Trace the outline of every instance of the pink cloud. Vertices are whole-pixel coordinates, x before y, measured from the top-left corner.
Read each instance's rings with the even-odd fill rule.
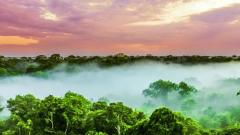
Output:
[[[42,54],[61,53],[66,55],[71,54],[108,54],[122,52],[133,54],[141,54],[152,53],[158,55],[177,54],[175,55],[191,54],[214,55],[237,54],[239,51],[239,40],[237,36],[240,32],[239,28],[240,24],[238,22],[230,24],[231,21],[240,18],[240,5],[233,5],[217,9],[191,16],[189,20],[185,22],[177,22],[169,24],[153,26],[128,26],[129,23],[151,19],[162,12],[162,8],[170,2],[176,2],[176,0],[162,2],[157,0],[151,1],[140,0],[139,2],[131,0],[105,0],[98,4],[96,0],[85,1],[67,0],[45,0],[45,2],[42,0],[6,0],[0,2],[0,36],[17,36],[36,39],[40,42],[34,46],[2,45],[0,47],[0,53],[8,55],[31,55]],[[50,18],[43,18],[46,12],[50,14]],[[58,19],[51,19],[51,15],[55,16]]]

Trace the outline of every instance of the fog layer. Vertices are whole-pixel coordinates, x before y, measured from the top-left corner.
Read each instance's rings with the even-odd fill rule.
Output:
[[[63,65],[51,71],[48,71],[45,78],[30,76],[29,75],[12,77],[2,78],[0,81],[0,94],[5,100],[14,97],[19,94],[21,95],[26,94],[32,94],[40,98],[42,98],[51,94],[57,96],[63,96],[68,91],[76,92],[85,96],[90,99],[95,100],[101,97],[106,97],[112,101],[120,101],[132,107],[139,107],[146,101],[141,92],[148,87],[150,83],[160,79],[165,80],[169,80],[177,83],[181,81],[184,81],[196,87],[202,95],[214,93],[223,94],[227,99],[221,101],[227,103],[226,100],[238,98],[235,95],[240,85],[238,83],[240,80],[237,80],[240,75],[240,63],[209,64],[187,66],[175,64],[165,64],[146,61],[144,62],[140,62],[129,65],[118,66],[109,68],[100,68],[94,64],[90,64],[82,66],[78,66],[71,68],[71,72],[65,70],[69,67],[67,65]],[[198,97],[202,102],[203,105],[207,99],[203,97]],[[232,100],[227,102],[234,104],[238,100]],[[216,103],[212,101],[213,104],[222,104],[220,103]]]

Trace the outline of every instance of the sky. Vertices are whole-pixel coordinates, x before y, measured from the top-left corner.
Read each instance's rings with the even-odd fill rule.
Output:
[[[106,55],[120,53],[125,53],[131,55],[144,55],[148,54],[159,55],[240,55],[240,0],[0,0],[0,55],[15,56],[33,56],[42,54],[47,55],[55,53],[59,53],[63,55]]]

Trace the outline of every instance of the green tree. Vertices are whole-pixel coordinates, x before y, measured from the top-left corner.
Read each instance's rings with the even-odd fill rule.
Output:
[[[183,97],[189,96],[191,94],[197,92],[197,89],[192,86],[190,86],[186,83],[184,82],[180,82],[178,88],[179,86],[179,94]]]
[[[186,118],[179,114],[173,112],[167,108],[161,108],[156,110],[155,110],[150,117],[149,120],[146,120],[139,123],[128,130],[127,133],[133,135],[201,135],[202,132],[200,128],[197,123],[190,119],[191,118]]]
[[[158,81],[151,83],[148,89],[146,89],[143,91],[143,95],[147,97],[156,98],[162,98],[166,99],[168,95],[168,93],[175,91],[178,89],[178,85],[170,81],[158,80]]]
[[[240,133],[240,127],[236,127],[232,128],[227,128],[220,131],[219,131],[218,135],[239,135]]]
[[[8,73],[7,69],[0,67],[0,77],[3,76],[7,76],[8,74]]]
[[[18,127],[18,131],[17,131],[19,135],[26,133],[29,135],[32,133],[33,126],[33,122],[35,124],[37,124],[37,111],[39,106],[40,100],[31,95],[22,96],[18,95],[15,99],[10,99],[6,102],[8,102],[8,105],[7,106],[11,113],[11,117],[14,122],[15,122],[17,127]]]
[[[99,101],[94,103],[93,104],[91,110],[93,111],[100,110],[104,110],[108,108],[108,103],[107,102]]]
[[[43,123],[43,127],[41,127],[44,132],[49,134],[53,134],[56,133],[57,130],[61,130],[65,128],[62,123],[63,123],[63,121],[64,117],[62,116],[63,110],[61,106],[62,101],[61,98],[55,97],[51,95],[42,100],[41,102],[39,110],[39,115],[41,119],[41,123]]]
[[[2,132],[2,135],[16,135],[16,132],[12,130],[9,130]]]
[[[67,93],[66,93],[61,104],[61,107],[64,109],[63,116],[66,122],[66,125],[64,133],[66,134],[72,130],[76,132],[77,131],[85,130],[84,129],[84,125],[87,114],[90,110],[91,106],[91,102],[82,96],[75,93],[69,92]]]
[[[101,132],[92,131],[88,131],[85,135],[109,135],[107,133]]]
[[[1,97],[0,100],[0,113],[4,110],[4,106],[3,108],[1,101]]]
[[[148,88],[143,91],[143,95],[147,97],[150,97],[156,99],[161,98],[166,100],[168,98],[168,94],[172,92],[178,92],[181,97],[186,97],[191,94],[197,92],[197,89],[192,86],[191,86],[184,82],[180,82],[179,84],[174,83],[170,81],[159,80],[150,84],[149,88]]]
[[[190,99],[186,99],[185,102],[184,100],[181,106],[181,108],[182,110],[188,112],[192,112],[190,111],[195,109],[193,108],[195,108],[197,104],[195,100],[191,98]]]
[[[145,116],[143,113],[134,111],[130,108],[125,106],[121,103],[112,103],[108,106],[100,109],[99,108],[89,114],[87,122],[88,124],[89,130],[93,129],[99,132],[104,132],[108,134],[117,135],[121,135],[125,133],[128,128],[134,125],[139,121],[145,118]]]

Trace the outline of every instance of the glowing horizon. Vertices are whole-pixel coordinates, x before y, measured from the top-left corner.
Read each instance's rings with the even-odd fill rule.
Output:
[[[35,40],[31,38],[27,38],[16,36],[0,36],[0,46],[1,44],[4,45],[26,45],[33,44],[31,45],[36,44],[38,43],[38,40]]]

